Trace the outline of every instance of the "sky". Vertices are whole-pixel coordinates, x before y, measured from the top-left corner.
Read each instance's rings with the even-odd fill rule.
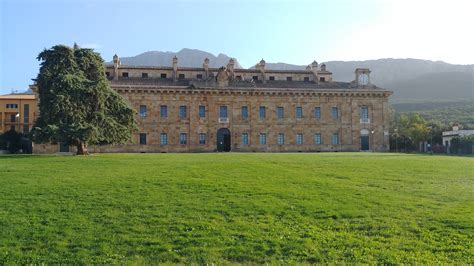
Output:
[[[0,0],[0,94],[26,90],[38,73],[39,63],[36,58],[42,50],[58,44],[72,45],[76,42],[81,47],[93,48],[102,55],[105,61],[110,61],[115,53],[122,57],[133,56],[148,51],[178,51],[183,48],[199,49],[216,54],[223,53],[237,59],[243,67],[250,67],[263,58],[268,62],[281,62],[303,65],[316,60],[320,62],[338,60],[366,60],[384,58],[415,58],[459,64],[474,64],[474,42],[472,13],[474,9],[474,0],[452,0],[448,1],[402,0],[395,1],[381,0],[307,0],[303,1],[277,0],[179,0],[175,1],[127,0]]]

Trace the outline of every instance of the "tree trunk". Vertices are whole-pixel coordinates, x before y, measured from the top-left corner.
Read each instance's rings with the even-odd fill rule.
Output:
[[[86,144],[82,142],[78,142],[77,145],[77,153],[75,154],[80,155],[89,155],[87,148],[87,145]]]

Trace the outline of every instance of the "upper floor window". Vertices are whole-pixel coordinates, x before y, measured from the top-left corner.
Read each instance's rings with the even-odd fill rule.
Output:
[[[292,81],[292,77],[290,76],[289,75],[286,79],[288,80],[286,81]]]
[[[302,107],[296,107],[295,114],[296,112],[296,117],[297,119],[301,119],[303,114],[302,113]]]
[[[28,123],[29,121],[29,104],[24,104],[24,112],[23,110],[24,123]]]
[[[321,134],[320,133],[316,133],[314,136],[314,142],[317,146],[318,145],[322,144]]]
[[[167,107],[166,105],[161,105],[160,108],[160,117],[162,118],[166,118],[168,116]]]
[[[242,80],[242,76],[241,75],[237,75],[236,78],[238,80]]]
[[[206,134],[204,133],[199,133],[199,144],[201,145],[205,145],[206,143]]]
[[[310,80],[309,77],[304,77],[304,81],[307,82],[311,81]]]
[[[181,119],[185,119],[187,116],[187,107],[185,106],[180,106],[179,109],[179,116]]]
[[[303,143],[303,134],[301,133],[297,133],[296,136],[296,144],[298,145],[302,145]]]
[[[184,145],[187,144],[187,134],[185,133],[180,133],[180,144]]]
[[[220,106],[219,111],[219,117],[222,118],[226,118],[228,117],[227,106]]]
[[[198,79],[203,79],[203,75],[201,74],[197,74],[196,77]]]
[[[332,118],[335,119],[339,118],[339,111],[338,107],[332,107],[331,112]]]
[[[269,79],[270,81],[274,81],[275,79],[275,77],[274,76],[270,76]]]
[[[9,109],[17,109],[18,108],[18,104],[6,104],[6,108]]]
[[[178,79],[185,79],[185,74],[179,74],[178,77]]]
[[[258,81],[258,76],[254,76],[251,78],[255,81]]]
[[[369,117],[369,111],[367,106],[362,106],[360,112],[360,118],[363,119],[368,119]]]
[[[284,135],[283,133],[279,133],[278,135],[277,142],[278,145],[283,145],[284,143]]]
[[[160,133],[160,144],[163,145],[167,145],[168,143],[167,133]]]
[[[106,77],[110,77],[110,72],[106,72]]]
[[[242,143],[243,145],[247,145],[249,144],[248,133],[242,133]]]
[[[148,73],[142,73],[142,78],[148,78]]]
[[[127,72],[122,72],[122,77],[129,77],[129,73]]]
[[[321,120],[321,108],[319,107],[315,107],[314,112],[314,114],[315,118],[319,120],[320,118]]]
[[[325,82],[325,77],[320,77],[319,81],[321,82]]]
[[[247,119],[248,117],[248,107],[246,106],[242,106],[241,109],[241,113],[242,119]]]
[[[283,119],[284,117],[284,108],[282,107],[277,107],[277,118],[279,119]]]
[[[162,73],[160,76],[160,78],[165,79],[167,78],[167,74],[166,73]]]
[[[266,116],[266,107],[264,106],[260,106],[259,111],[259,115],[260,119],[264,119]]]
[[[199,117],[201,118],[205,118],[206,115],[205,106],[201,105],[200,107],[199,105]]]
[[[331,141],[332,145],[338,145],[339,143],[339,134],[337,133],[333,133],[332,136]]]
[[[146,145],[147,143],[147,137],[146,133],[140,133],[139,138],[140,144],[142,145]]]
[[[259,143],[262,145],[266,145],[266,134],[264,133],[260,133],[259,139]]]
[[[147,116],[147,109],[146,105],[140,105],[139,112],[140,117],[144,118],[145,117]]]

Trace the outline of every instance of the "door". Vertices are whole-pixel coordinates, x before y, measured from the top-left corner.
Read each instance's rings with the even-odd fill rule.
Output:
[[[59,152],[69,152],[69,147],[68,143],[64,142],[60,142],[59,145]]]
[[[218,130],[217,135],[217,151],[220,152],[229,152],[231,149],[231,137],[229,129],[225,128],[222,128]]]
[[[363,136],[361,136],[360,139],[361,147],[359,148],[363,151],[368,151],[369,149],[369,136],[367,135]]]

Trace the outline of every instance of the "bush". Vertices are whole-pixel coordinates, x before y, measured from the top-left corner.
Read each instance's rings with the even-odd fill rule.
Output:
[[[31,146],[31,142],[26,135],[24,135],[13,130],[9,130],[0,136],[0,149],[9,151],[11,153],[17,153],[21,151],[21,152],[26,153],[31,153],[32,149]]]

